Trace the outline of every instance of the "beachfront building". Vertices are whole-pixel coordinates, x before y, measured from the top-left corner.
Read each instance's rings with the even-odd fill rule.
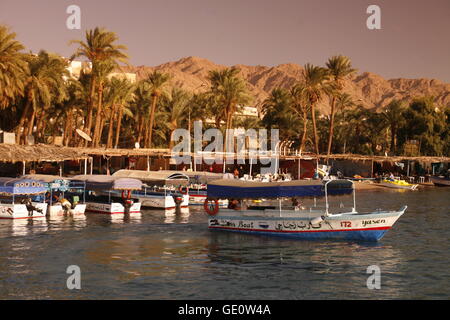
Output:
[[[79,79],[80,76],[82,71],[85,72],[89,72],[92,68],[92,64],[91,62],[81,61],[77,61],[73,60],[75,61],[70,61],[69,60],[67,69],[71,78],[75,79]]]

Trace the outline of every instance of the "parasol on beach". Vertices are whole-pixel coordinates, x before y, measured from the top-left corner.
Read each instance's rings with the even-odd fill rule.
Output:
[[[84,139],[88,141],[92,141],[91,137],[83,131],[79,129],[76,129],[76,131],[78,134],[79,135]]]

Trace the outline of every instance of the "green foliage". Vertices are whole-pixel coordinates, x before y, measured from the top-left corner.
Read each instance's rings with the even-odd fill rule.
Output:
[[[448,148],[448,131],[449,129],[447,116],[448,114],[448,109],[440,108],[435,105],[432,97],[421,97],[413,100],[409,107],[403,113],[405,124],[400,130],[401,142],[405,143],[408,140],[418,140],[420,144],[420,154],[429,156],[433,155],[442,156]]]

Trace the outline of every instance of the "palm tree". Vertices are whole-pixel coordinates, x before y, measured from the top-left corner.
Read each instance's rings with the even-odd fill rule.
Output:
[[[310,107],[313,128],[315,148],[316,154],[319,154],[319,148],[318,143],[319,141],[317,131],[315,113],[315,107],[316,103],[320,101],[325,94],[330,94],[333,88],[329,81],[329,74],[327,69],[322,67],[312,65],[308,63],[306,64],[302,73],[303,79],[302,78],[303,83],[302,84],[304,92],[308,100]]]
[[[336,96],[342,91],[343,85],[344,80],[356,72],[356,69],[351,68],[351,62],[349,58],[341,55],[337,55],[330,58],[326,64],[329,73],[331,77],[331,81],[335,89],[335,94],[331,94],[331,102],[330,123],[328,140],[328,144],[327,155],[330,155],[333,137],[335,110]]]
[[[309,103],[304,86],[304,82],[299,82],[291,88],[290,93],[292,100],[292,105],[291,109],[302,119],[303,126],[302,137],[300,141],[300,154],[304,149],[305,145],[307,136],[308,114],[309,108]]]
[[[182,121],[187,120],[188,111],[187,111],[190,100],[190,94],[186,91],[182,89],[178,88],[172,88],[170,94],[165,97],[162,103],[163,109],[167,115],[166,126],[169,132],[168,136],[169,140],[169,149],[172,149],[173,143],[171,137],[174,131],[181,125]]]
[[[114,70],[115,64],[112,60],[106,60],[100,62],[96,64],[92,71],[92,76],[96,78],[98,83],[97,100],[97,110],[95,123],[93,137],[92,136],[93,141],[92,145],[96,148],[99,144],[101,139],[102,133],[102,121],[105,119],[103,109],[103,92],[108,75]]]
[[[150,115],[149,113],[150,122],[149,126],[146,126],[146,133],[145,137],[148,139],[145,142],[145,148],[151,148],[152,142],[152,136],[153,132],[154,120],[156,110],[156,106],[159,99],[163,93],[164,89],[168,82],[170,78],[170,74],[163,73],[155,71],[145,80],[150,84],[150,88],[152,92],[152,102],[150,110],[149,108]]]
[[[123,115],[125,114],[131,117],[133,116],[131,110],[126,106],[131,102],[133,98],[133,94],[135,90],[135,85],[130,82],[130,81],[126,79],[122,79],[119,86],[119,90],[117,102],[119,110],[118,109],[117,121],[116,134],[115,138],[114,149],[118,147],[121,128]]]
[[[144,135],[144,140],[147,141],[148,129],[146,129],[144,134],[144,127],[149,127],[145,125],[149,120],[150,108],[152,97],[149,83],[144,80],[140,80],[135,87],[134,97],[132,103],[132,107],[133,113],[135,117],[135,121],[137,124],[137,131],[135,135],[136,139],[136,142],[140,144],[143,136]]]
[[[296,112],[292,112],[293,98],[291,94],[287,89],[281,88],[277,88],[272,91],[270,95],[262,104],[262,111],[264,115],[262,122],[268,129],[277,128],[282,128],[280,138],[283,140],[291,139],[299,135],[298,129],[300,126],[301,116]]]
[[[10,103],[15,102],[18,98],[23,97],[24,93],[25,84],[28,72],[28,66],[24,54],[19,52],[25,48],[21,43],[15,40],[16,33],[10,33],[6,27],[0,25],[0,110],[6,108]]]
[[[223,70],[213,70],[209,72],[209,78],[211,85],[210,94],[213,100],[213,102],[219,109],[218,115],[226,119],[226,129],[231,129],[232,126],[233,116],[238,109],[238,106],[251,103],[252,99],[250,95],[245,81],[238,76],[240,69],[232,67],[234,68],[227,68]]]
[[[47,109],[53,103],[60,103],[67,98],[67,88],[63,77],[68,75],[66,68],[68,64],[58,56],[42,51],[36,56],[32,55],[28,55],[30,73],[26,81],[25,91],[27,99],[25,107],[23,111],[16,131],[17,137],[19,143],[23,134],[24,140],[27,135],[31,135],[34,127],[34,123],[37,115],[39,112],[39,118],[43,118]],[[27,127],[24,128],[25,121],[27,121]]]
[[[114,44],[118,39],[117,35],[102,28],[95,27],[95,29],[86,31],[86,42],[79,40],[75,40],[70,42],[80,45],[71,58],[72,60],[78,57],[84,57],[92,63],[92,69],[93,71],[90,83],[90,87],[89,106],[85,123],[84,131],[89,134],[91,133],[93,114],[95,107],[95,93],[97,90],[97,96],[101,96],[102,86],[97,84],[99,80],[98,78],[99,64],[103,63],[107,61],[117,67],[119,62],[127,63],[128,55],[123,52],[126,48],[126,46]],[[101,117],[101,113],[97,111],[97,117]],[[98,102],[98,107],[101,107],[101,101]]]
[[[393,100],[386,106],[385,111],[381,113],[384,117],[390,129],[391,136],[390,151],[396,154],[397,150],[397,142],[398,130],[405,122],[404,118],[403,113],[406,109],[406,105],[402,102],[398,100]]]

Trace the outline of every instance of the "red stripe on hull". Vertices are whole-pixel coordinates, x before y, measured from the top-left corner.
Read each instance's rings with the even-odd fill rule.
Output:
[[[384,227],[370,228],[354,229],[350,229],[328,230],[310,230],[306,231],[302,230],[300,231],[286,230],[282,230],[260,229],[252,229],[236,228],[232,227],[214,226],[209,226],[209,228],[213,229],[234,230],[242,231],[263,232],[267,232],[288,233],[298,233],[319,232],[334,232],[355,231],[361,231],[382,230],[387,230],[391,228],[392,227]]]

